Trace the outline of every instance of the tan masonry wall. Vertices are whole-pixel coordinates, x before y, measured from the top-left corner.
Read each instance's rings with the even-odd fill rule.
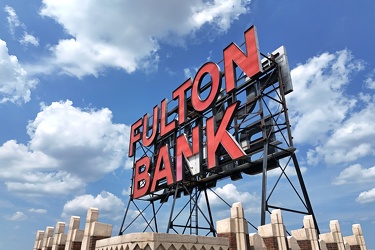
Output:
[[[45,231],[37,230],[36,238],[33,250],[321,250],[367,250],[361,227],[358,223],[352,226],[353,235],[343,237],[341,231],[338,220],[334,220],[330,222],[330,232],[318,235],[311,216],[305,216],[303,220],[303,228],[291,231],[292,236],[287,236],[283,222],[281,211],[277,210],[272,211],[271,216],[271,223],[258,227],[258,233],[249,234],[248,226],[241,203],[234,203],[231,209],[231,217],[217,222],[217,232],[219,237],[211,237],[191,235],[183,235],[156,233],[134,233],[111,237],[112,233],[112,225],[102,223],[98,222],[99,212],[97,208],[89,208],[87,214],[85,226],[84,230],[79,230],[80,218],[76,216],[71,217],[67,232],[65,234],[65,223],[61,222],[57,223],[55,229],[52,227],[47,227]]]

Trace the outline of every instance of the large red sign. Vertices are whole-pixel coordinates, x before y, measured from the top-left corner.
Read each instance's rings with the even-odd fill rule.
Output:
[[[162,141],[179,128],[183,127],[189,120],[187,109],[192,109],[197,113],[202,113],[213,108],[218,99],[219,95],[228,95],[236,90],[236,70],[238,66],[247,77],[254,77],[262,70],[257,40],[256,30],[253,26],[245,32],[245,51],[241,50],[236,44],[232,43],[223,50],[224,66],[224,72],[220,71],[220,66],[213,62],[208,62],[201,66],[193,79],[188,79],[172,92],[172,98],[178,103],[176,112],[178,119],[168,120],[168,104],[167,99],[162,100],[160,104],[153,108],[152,122],[150,126],[150,116],[146,114],[131,126],[131,130],[128,157],[134,156],[138,143],[144,147],[153,147],[155,152],[153,156],[143,155],[140,159],[135,159],[133,175],[132,195],[134,199],[139,198],[147,194],[152,193],[160,189],[162,183],[167,186],[184,180],[183,162],[201,154],[204,149],[207,155],[206,164],[207,169],[214,169],[217,165],[216,152],[221,144],[233,161],[245,157],[246,153],[228,130],[239,105],[238,101],[231,103],[224,111],[219,124],[218,124],[214,115],[206,119],[205,125],[197,124],[191,128],[191,134],[189,140],[185,133],[177,136],[174,141],[173,156],[170,152],[170,145],[165,143],[158,147],[154,146]],[[210,76],[210,82],[203,87],[203,80]],[[202,169],[198,169],[191,174],[198,175]],[[224,79],[225,88],[222,86]]]

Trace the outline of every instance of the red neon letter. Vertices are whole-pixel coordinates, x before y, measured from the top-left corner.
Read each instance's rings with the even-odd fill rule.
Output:
[[[168,124],[166,123],[168,122],[167,99],[163,99],[161,103],[161,109],[160,128],[160,137],[162,137],[175,129],[176,125],[176,121],[174,120]]]
[[[176,161],[175,165],[176,169],[176,180],[177,182],[182,180],[183,178],[183,160],[182,160],[184,156],[187,158],[191,156],[199,153],[200,145],[200,132],[201,130],[199,126],[197,126],[193,128],[192,133],[192,149],[185,134],[179,136],[176,140],[176,146],[175,150],[176,156]]]
[[[186,118],[186,91],[191,87],[192,83],[191,78],[190,78],[187,80],[180,86],[175,90],[173,91],[172,96],[174,100],[178,99],[178,124],[180,125],[184,123]]]
[[[245,32],[246,54],[242,52],[242,51],[236,44],[232,43],[224,49],[224,68],[225,74],[226,92],[228,93],[236,88],[236,73],[235,69],[238,65],[249,78],[260,72],[262,68],[261,67],[260,55],[258,45],[256,30],[254,26],[252,26]]]
[[[155,139],[158,131],[158,109],[159,111],[158,106],[155,106],[153,110],[153,116],[152,133],[149,138],[148,136],[147,136],[149,128],[148,122],[149,120],[149,116],[148,114],[144,115],[143,120],[143,127],[142,140],[142,144],[147,147],[151,145]]]
[[[158,187],[159,183],[159,181],[165,178],[166,178],[167,182],[167,186],[174,183],[173,174],[172,176],[171,162],[168,147],[168,145],[164,145],[159,149],[157,161],[156,163],[151,187],[150,192],[154,192],[157,187]],[[163,169],[162,165],[164,165]]]
[[[138,121],[134,123],[131,127],[131,132],[129,144],[129,149],[128,156],[130,157],[134,155],[136,147],[135,146],[136,142],[140,140],[141,138],[141,133],[139,130],[142,124],[142,119],[139,119]]]
[[[194,79],[191,96],[192,104],[196,111],[204,111],[208,109],[215,101],[220,92],[221,84],[221,79],[222,79],[220,71],[218,65],[212,62],[208,62],[203,65],[198,71]],[[209,73],[211,77],[211,89],[209,94],[205,100],[201,100],[200,96],[201,92],[200,89],[203,78]]]
[[[146,156],[137,161],[135,167],[134,173],[133,188],[133,198],[135,199],[143,196],[148,193],[147,192],[150,184],[150,178],[148,172],[150,164],[150,158]]]
[[[246,156],[246,153],[242,149],[238,143],[233,137],[227,130],[233,119],[234,113],[238,106],[240,102],[235,102],[234,104],[230,105],[227,109],[224,114],[221,122],[215,133],[215,124],[214,117],[207,119],[206,124],[207,149],[207,168],[212,168],[217,165],[216,158],[216,151],[220,143],[223,146],[233,160]]]

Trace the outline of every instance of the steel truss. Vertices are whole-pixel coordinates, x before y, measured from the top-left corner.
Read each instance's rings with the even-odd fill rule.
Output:
[[[134,156],[134,162],[144,156],[155,157],[161,146],[168,145],[171,155],[174,155],[175,140],[179,135],[184,134],[191,140],[191,130],[193,126],[200,126],[204,129],[206,119],[214,115],[216,122],[219,125],[226,108],[235,101],[240,101],[240,105],[228,130],[242,147],[248,156],[238,160],[232,160],[222,146],[217,151],[218,166],[212,169],[207,169],[205,151],[200,152],[202,172],[197,175],[192,175],[187,164],[185,166],[184,181],[168,186],[161,190],[138,199],[133,199],[131,193],[119,233],[120,235],[131,229],[141,231],[140,224],[144,231],[160,232],[160,225],[166,225],[166,233],[172,232],[184,234],[203,234],[217,236],[207,192],[212,192],[218,196],[214,191],[217,181],[227,177],[236,180],[261,174],[261,192],[260,225],[264,225],[266,221],[266,214],[270,213],[270,209],[280,209],[295,214],[312,215],[316,226],[319,231],[309,197],[295,153],[296,149],[293,145],[285,94],[291,91],[290,87],[283,83],[285,75],[280,66],[274,59],[275,55],[272,54],[262,60],[263,72],[255,77],[250,79],[237,67],[237,90],[229,95],[223,95],[218,97],[215,107],[211,110],[201,113],[194,112],[188,99],[187,110],[189,122],[180,127],[173,133],[162,140],[156,140],[155,144],[150,147],[139,145]],[[271,200],[275,195],[275,191],[280,184],[282,180],[286,180],[301,203],[302,209],[271,204]],[[274,184],[270,186],[269,170],[279,170],[279,177],[273,179]],[[177,118],[177,107],[168,112],[169,121]],[[288,168],[292,169],[297,177],[297,181],[287,175]],[[208,81],[202,88],[202,93],[211,87]],[[200,205],[199,199],[203,199],[204,207]],[[252,227],[257,229],[254,222],[249,222]],[[277,197],[284,203],[288,203],[281,197]],[[165,216],[165,210],[169,210],[169,216]],[[170,205],[168,201],[170,197],[172,201]],[[203,142],[205,137],[203,132]],[[219,198],[226,203],[223,198]]]

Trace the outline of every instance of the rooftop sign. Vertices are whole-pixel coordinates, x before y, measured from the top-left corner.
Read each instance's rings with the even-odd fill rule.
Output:
[[[166,98],[153,108],[153,115],[146,114],[138,120],[131,126],[131,130],[128,157],[135,157],[133,172],[132,197],[136,199],[159,190],[175,183],[185,180],[185,168],[189,168],[191,176],[197,175],[204,171],[202,161],[206,162],[205,166],[207,170],[214,169],[218,164],[217,150],[222,147],[232,160],[243,158],[246,154],[242,147],[228,130],[239,107],[239,101],[228,104],[218,118],[215,105],[219,99],[229,95],[236,91],[236,68],[239,67],[246,76],[251,78],[261,72],[262,68],[258,46],[256,30],[254,25],[244,32],[245,40],[245,51],[241,50],[236,44],[232,43],[223,50],[224,66],[224,73],[220,69],[219,65],[213,62],[208,62],[202,65],[193,79],[189,78],[172,92],[172,98],[179,104],[170,112]],[[136,155],[137,145],[153,151],[152,155],[145,154],[137,160]],[[203,121],[193,120],[191,114],[204,114],[203,113],[212,115]],[[175,113],[175,119],[171,119],[170,113]],[[176,130],[185,132],[177,134]]]

